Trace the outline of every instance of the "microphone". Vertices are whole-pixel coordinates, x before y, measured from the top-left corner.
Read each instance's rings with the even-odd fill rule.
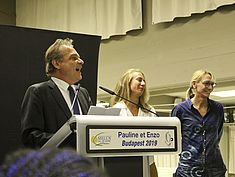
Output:
[[[158,118],[159,116],[157,113],[150,110],[142,106],[144,105],[140,104],[137,104],[134,102],[117,94],[113,91],[109,89],[105,88],[101,86],[99,86],[99,88],[108,93],[112,95],[114,95],[127,101],[139,107],[140,108],[145,110],[156,115]]]
[[[116,95],[116,93],[108,89],[101,86],[99,86],[99,88],[112,95]]]
[[[78,93],[80,89],[80,84],[76,84],[78,85],[75,85],[75,89]]]
[[[70,110],[72,113],[72,118],[74,114],[74,112],[72,111],[77,98],[79,90],[80,90],[80,84],[76,84],[78,85],[73,85],[75,86],[75,90],[76,90],[74,98],[71,105]],[[69,124],[71,132],[74,132],[76,129],[76,124],[77,123],[73,122]]]
[[[77,98],[79,90],[80,90],[80,84],[76,84],[78,85],[75,85],[75,91],[76,89],[75,95],[70,108],[70,110],[71,112],[73,108]]]

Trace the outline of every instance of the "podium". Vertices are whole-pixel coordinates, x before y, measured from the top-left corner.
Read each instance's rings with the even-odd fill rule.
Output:
[[[98,165],[106,169],[110,175],[110,177],[120,176],[125,177],[144,177],[142,171],[142,164],[139,163],[143,156],[151,156],[163,153],[171,154],[180,153],[181,149],[181,125],[179,119],[176,117],[140,117],[106,116],[84,115],[75,115],[60,128],[54,135],[42,148],[45,148],[53,146],[58,146],[64,139],[70,135],[72,131],[71,129],[72,125],[76,127],[77,142],[76,149],[78,153],[88,157],[95,157],[99,160]],[[137,171],[136,174],[130,175],[130,167]],[[132,165],[129,167],[125,168],[126,165]]]

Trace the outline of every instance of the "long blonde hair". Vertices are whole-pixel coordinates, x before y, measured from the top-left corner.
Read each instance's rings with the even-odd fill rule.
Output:
[[[118,81],[114,90],[114,91],[116,94],[121,96],[129,100],[130,100],[131,90],[131,89],[130,85],[133,78],[134,73],[137,72],[142,74],[145,79],[145,76],[143,72],[139,69],[128,69],[122,76],[119,81]],[[145,81],[145,88],[143,93],[140,97],[139,100],[139,104],[141,104],[144,108],[149,109],[150,107],[149,103],[148,105],[149,97],[149,93],[147,89],[147,85]],[[113,96],[111,99],[111,105],[115,105],[116,103],[121,101],[125,101],[125,100],[117,96]],[[145,111],[147,110],[143,109],[144,112],[147,112]]]
[[[197,82],[197,83],[201,81],[202,77],[206,75],[207,74],[208,74],[213,78],[211,79],[215,80],[215,78],[211,72],[204,70],[198,70],[194,72],[190,82],[190,87],[187,89],[186,94],[186,99],[191,98],[193,98],[195,94],[194,95],[194,91],[192,85],[193,82]]]

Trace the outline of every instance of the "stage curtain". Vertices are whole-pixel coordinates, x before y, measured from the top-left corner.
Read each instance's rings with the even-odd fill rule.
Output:
[[[177,17],[186,17],[190,16],[195,13],[205,13],[203,12],[214,10],[221,6],[226,5],[230,5],[235,3],[235,0],[152,0],[152,23],[155,24],[163,22],[168,22],[172,21]]]
[[[142,28],[142,5],[141,0],[16,0],[16,25],[23,27],[28,27],[53,30],[70,32],[97,35],[102,36],[102,39],[106,39],[114,35],[125,35],[128,31]]]

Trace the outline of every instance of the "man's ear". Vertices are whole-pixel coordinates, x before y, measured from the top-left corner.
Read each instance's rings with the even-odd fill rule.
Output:
[[[51,62],[53,66],[57,69],[60,69],[61,65],[60,67],[61,64],[60,60],[52,60],[52,62]]]

